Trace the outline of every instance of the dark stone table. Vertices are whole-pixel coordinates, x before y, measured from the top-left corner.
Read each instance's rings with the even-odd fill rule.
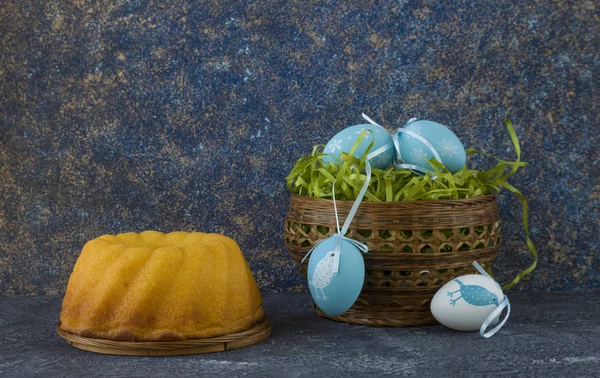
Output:
[[[0,377],[113,376],[117,377],[184,376],[230,377],[249,376],[297,377],[402,375],[422,377],[471,376],[475,377],[492,376],[598,377],[600,373],[600,293],[510,293],[514,311],[506,326],[491,339],[483,339],[476,333],[454,332],[439,325],[416,328],[375,328],[349,325],[319,318],[311,310],[308,294],[282,293],[264,293],[264,307],[273,323],[273,334],[267,341],[250,347],[226,352],[182,357],[130,357],[110,356],[81,351],[69,346],[56,335],[54,327],[58,319],[61,297],[0,297]]]

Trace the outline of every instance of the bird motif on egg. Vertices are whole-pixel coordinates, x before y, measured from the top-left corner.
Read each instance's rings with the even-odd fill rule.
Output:
[[[358,125],[350,126],[339,132],[335,136],[329,140],[324,149],[324,153],[323,162],[326,164],[337,163],[342,152],[349,153],[360,135],[364,130],[370,130],[365,135],[353,155],[359,159],[363,156],[372,141],[373,145],[369,151],[368,160],[373,168],[384,169],[388,167],[392,161],[394,154],[394,147],[392,138],[388,131],[379,125],[367,124],[360,124]]]
[[[320,260],[316,266],[311,280],[308,281],[309,285],[314,287],[316,294],[316,298],[320,300],[326,301],[329,299],[325,294],[323,289],[328,286],[331,282],[334,276],[333,271],[333,266],[335,255],[334,251],[330,251]],[[319,289],[321,292],[321,296],[319,296]]]
[[[483,275],[472,274],[459,277],[447,283],[439,289],[432,299],[430,308],[433,315],[438,322],[450,328],[461,331],[472,331],[479,330],[482,325],[486,320],[498,307],[504,300],[505,296],[499,284],[491,278]],[[498,319],[500,314],[492,321],[493,325]]]
[[[310,293],[317,306],[325,313],[330,316],[337,316],[347,311],[356,301],[362,289],[365,271],[364,260],[360,251],[355,245],[345,239],[341,241],[338,272],[334,274],[333,267],[335,256],[335,235],[317,244],[312,251],[308,264],[307,275]]]
[[[456,302],[461,299],[472,305],[479,306],[498,305],[498,296],[482,286],[476,285],[465,285],[459,279],[455,279],[454,282],[458,283],[460,287],[457,291],[447,292],[447,296],[450,297],[450,302],[452,306],[455,306]],[[456,293],[460,293],[458,298],[453,298]]]

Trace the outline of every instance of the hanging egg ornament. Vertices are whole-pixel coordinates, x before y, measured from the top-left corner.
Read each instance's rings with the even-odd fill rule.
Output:
[[[462,169],[466,163],[466,152],[458,137],[447,127],[436,122],[425,120],[417,120],[406,125],[404,129],[419,135],[426,140],[437,151],[442,163],[450,172],[455,173]],[[413,135],[399,131],[397,135],[402,160],[406,163],[421,167],[427,171],[434,171],[428,161],[435,156],[430,147]]]
[[[367,157],[373,168],[382,169],[387,168],[392,161],[394,154],[394,147],[392,138],[388,131],[381,126],[369,124],[361,124],[348,127],[338,133],[329,141],[325,147],[324,152],[327,155],[323,157],[323,162],[327,164],[332,163],[336,164],[336,158],[339,159],[342,152],[349,153],[360,135],[365,130],[369,130],[373,133],[366,133],[363,139],[353,154],[356,158],[360,159],[363,155],[370,144],[373,140],[373,147],[371,148]]]
[[[431,302],[431,311],[436,320],[445,326],[460,331],[477,331],[491,314],[504,302],[505,296],[499,284],[491,278],[483,275],[472,274],[458,277],[447,283],[438,290]],[[489,324],[494,325],[498,320],[499,314]]]
[[[339,256],[339,266],[337,274],[333,274],[333,266],[335,258],[335,235],[318,244],[312,251],[308,265],[307,277],[310,292],[315,303],[323,312],[330,316],[337,316],[347,311],[356,301],[362,289],[365,271],[364,261],[360,251],[354,244],[343,239],[341,241],[341,252]]]

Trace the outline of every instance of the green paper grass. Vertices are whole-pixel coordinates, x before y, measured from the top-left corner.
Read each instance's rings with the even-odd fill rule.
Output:
[[[495,193],[508,184],[508,179],[528,163],[520,161],[520,146],[511,122],[507,119],[506,124],[517,154],[517,161],[506,161],[472,149],[467,149],[467,155],[480,154],[497,160],[497,165],[486,171],[470,169],[466,166],[461,170],[453,174],[433,158],[430,163],[435,171],[420,176],[407,169],[390,168],[385,170],[373,169],[371,179],[364,200],[378,202],[459,199],[470,198]],[[342,154],[342,159],[336,164],[325,165],[322,160],[325,155],[322,151],[324,145],[318,145],[314,147],[311,155],[299,159],[286,179],[289,190],[300,195],[318,198],[331,199],[333,190],[338,200],[355,200],[366,178],[363,172],[367,151],[360,160],[348,154]],[[355,147],[360,144],[361,137],[356,143]],[[336,183],[335,187],[331,184]]]

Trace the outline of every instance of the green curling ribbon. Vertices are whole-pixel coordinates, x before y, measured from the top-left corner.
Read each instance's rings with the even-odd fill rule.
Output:
[[[528,203],[522,193],[507,182],[519,169],[526,166],[526,162],[521,161],[521,151],[518,139],[512,123],[508,118],[504,120],[513,144],[517,157],[517,161],[507,161],[474,149],[467,149],[467,155],[479,154],[497,161],[496,165],[488,170],[482,171],[470,169],[466,166],[454,174],[449,171],[438,161],[433,158],[428,161],[434,171],[420,176],[407,169],[390,168],[383,170],[373,168],[370,182],[363,201],[379,202],[460,199],[471,198],[499,192],[502,187],[513,193],[520,199],[522,206],[522,214],[527,246],[535,261],[529,267],[521,272],[509,283],[502,288],[509,289],[534,270],[537,264],[537,251],[530,237],[528,222]],[[363,130],[348,153],[342,153],[339,158],[335,157],[335,163],[323,164],[323,157],[327,155],[322,152],[324,145],[314,146],[311,155],[299,159],[286,178],[288,190],[300,195],[317,198],[332,199],[334,191],[337,200],[355,200],[366,179],[364,172],[366,158],[373,146],[373,139],[360,159],[353,155],[370,130]]]
[[[522,206],[522,215],[523,225],[526,236],[526,243],[528,248],[534,259],[533,263],[529,267],[522,271],[508,284],[503,286],[503,290],[509,289],[516,285],[520,280],[530,274],[536,268],[538,259],[537,254],[537,250],[530,237],[528,222],[528,203],[524,195],[516,188],[506,181],[517,172],[518,168],[526,165],[526,162],[521,162],[521,151],[519,141],[510,118],[503,120],[507,127],[517,155],[517,160],[513,162],[504,161],[495,157],[478,151],[472,150],[469,152],[480,154],[494,159],[498,161],[497,166],[492,169],[494,175],[490,175],[490,183],[498,188],[502,187],[508,190],[514,194],[520,199]],[[506,166],[512,166],[511,170],[508,174],[502,175],[505,171]]]

